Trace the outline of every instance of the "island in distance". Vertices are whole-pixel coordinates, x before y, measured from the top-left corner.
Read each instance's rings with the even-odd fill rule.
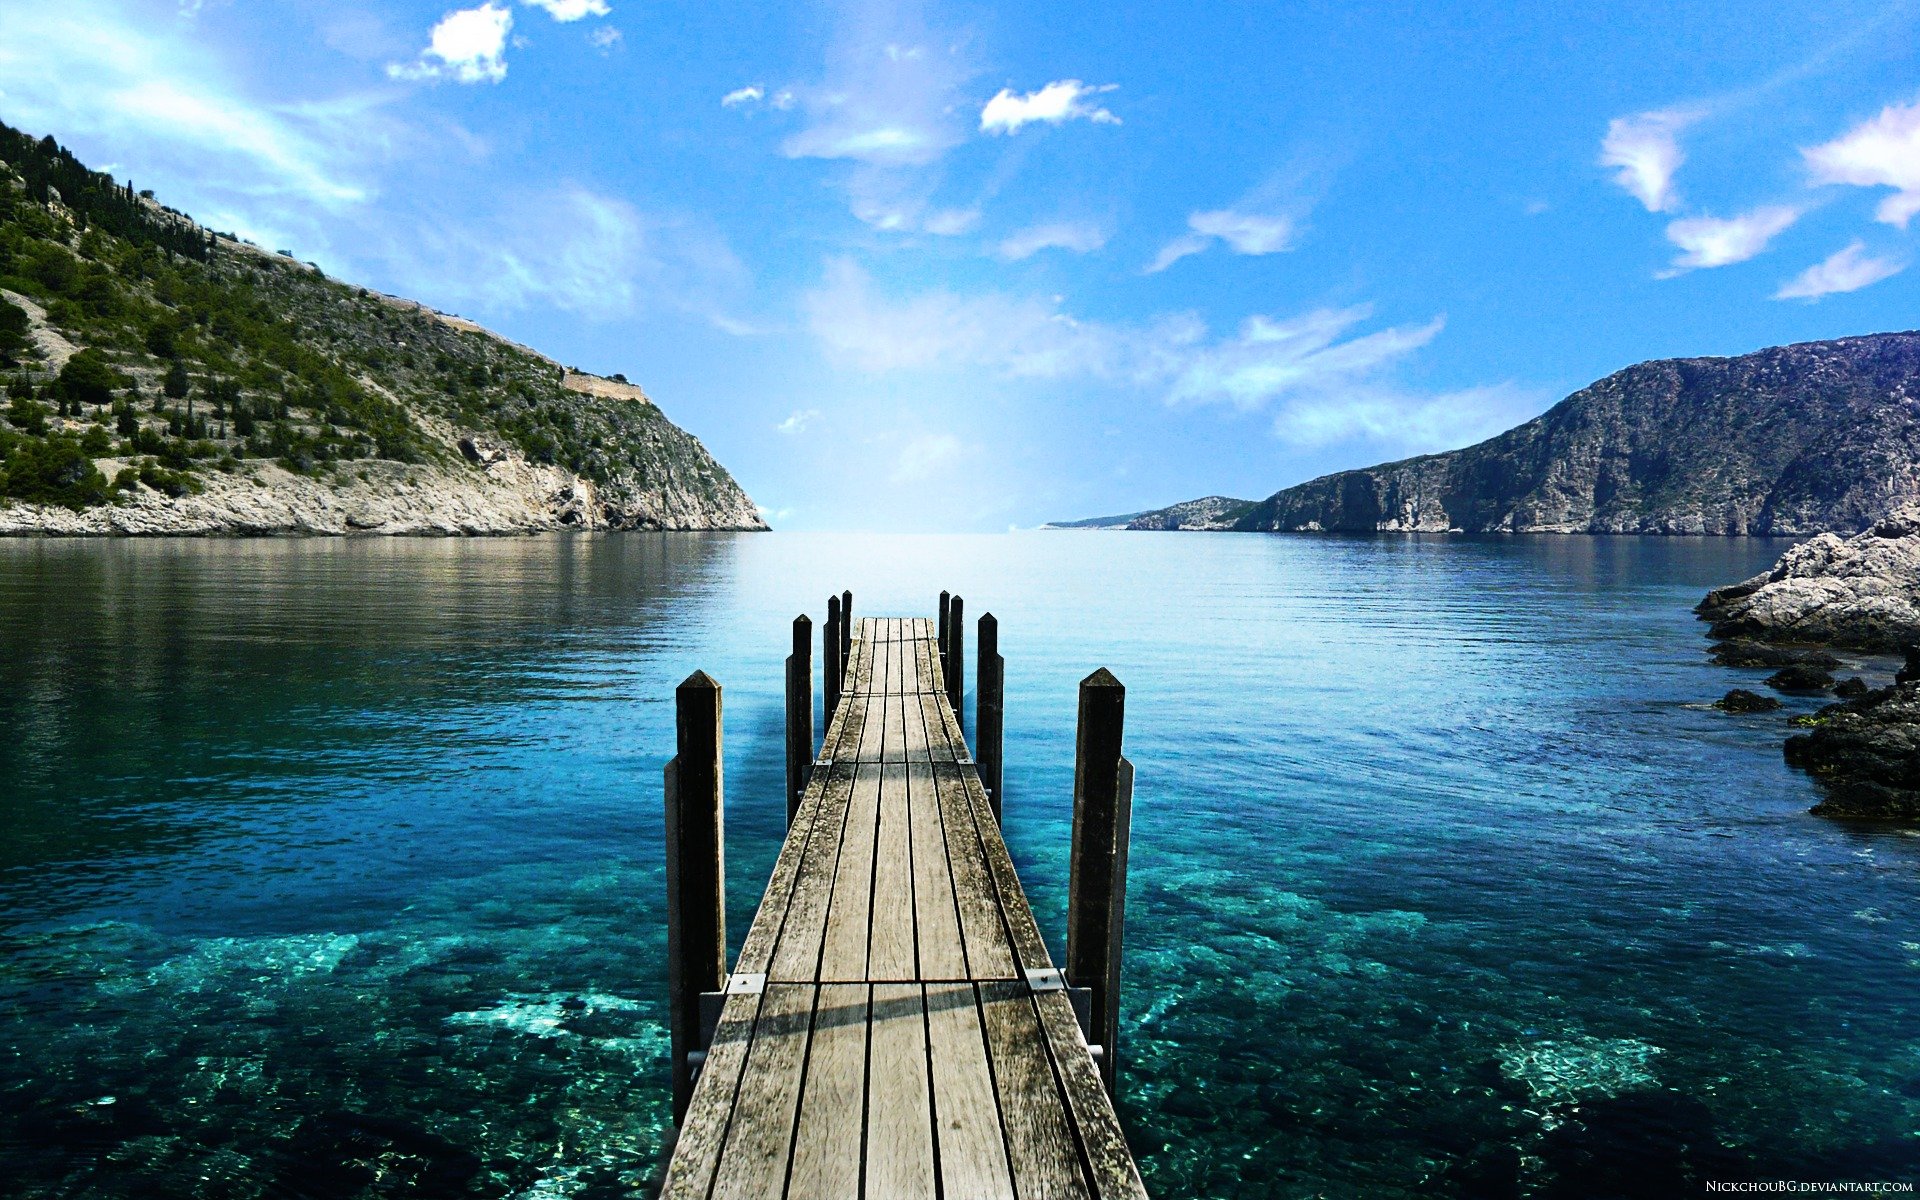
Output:
[[[1047,527],[1272,532],[1507,532],[1799,536],[1830,531],[1857,533],[1920,493],[1920,333],[1899,332],[1795,344],[1734,357],[1657,360],[1628,367],[1574,393],[1540,416],[1472,447],[1326,475],[1253,502],[1212,496],[1156,510],[1051,525]]]
[[[557,529],[765,529],[752,500],[697,439],[668,420],[651,398],[625,379],[578,372],[458,317],[328,278],[316,267],[207,229],[104,173],[89,170],[57,143],[0,125],[0,377],[7,390],[0,430],[0,535],[227,534],[505,534]]]

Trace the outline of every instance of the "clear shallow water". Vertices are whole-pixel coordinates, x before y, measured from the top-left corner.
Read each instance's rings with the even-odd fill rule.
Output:
[[[1813,790],[1779,761],[1785,714],[1731,718],[1702,703],[1764,674],[1710,666],[1689,607],[1702,590],[1770,563],[1780,543],[1641,539],[1380,539],[1072,534],[899,538],[778,535],[448,541],[0,543],[0,1181],[31,1196],[620,1195],[656,1170],[667,1117],[659,770],[671,747],[671,687],[698,666],[726,685],[730,931],[737,948],[782,835],[780,670],[791,616],[845,585],[864,614],[929,612],[942,586],[999,615],[1009,683],[1006,834],[1049,938],[1063,927],[1075,684],[1103,664],[1129,684],[1128,754],[1139,767],[1128,922],[1122,1117],[1156,1196],[1696,1195],[1700,1178],[1912,1179],[1920,1170],[1920,838],[1806,817]]]

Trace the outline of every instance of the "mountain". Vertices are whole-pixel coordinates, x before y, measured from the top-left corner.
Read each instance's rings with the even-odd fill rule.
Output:
[[[1861,531],[1901,504],[1920,498],[1920,333],[1903,332],[1803,343],[1733,357],[1661,360],[1631,366],[1572,394],[1541,416],[1475,446],[1322,477],[1278,492],[1232,522],[1241,531],[1420,531],[1789,535]],[[1129,528],[1161,528],[1146,513]]]
[[[1257,502],[1215,495],[1185,502],[1160,509],[1078,521],[1052,523],[1042,527],[1050,529],[1087,529],[1177,531],[1219,531],[1232,529],[1237,521],[1256,506]]]
[[[554,529],[765,529],[751,500],[697,440],[670,422],[638,386],[575,371],[455,316],[326,278],[316,267],[208,230],[108,175],[88,170],[56,143],[0,125],[0,376],[7,390],[0,440],[0,533],[507,533]]]

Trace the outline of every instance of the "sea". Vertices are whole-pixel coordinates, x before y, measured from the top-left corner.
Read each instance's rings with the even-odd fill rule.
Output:
[[[1692,606],[1706,589],[1762,571],[1787,543],[1746,539],[1175,534],[1043,531],[990,535],[586,534],[503,539],[0,541],[0,1193],[12,1197],[595,1197],[646,1194],[670,1139],[661,769],[672,752],[674,685],[703,669],[724,686],[728,937],[737,950],[783,837],[783,667],[792,619],[850,588],[858,615],[932,615],[942,589],[997,617],[1007,678],[1004,835],[1055,956],[1064,931],[1077,682],[1104,666],[1127,686],[1126,752],[1137,768],[1126,912],[1118,1113],[1154,1197],[1568,1197],[1701,1195],[1712,1181],[1909,1181],[1920,1177],[1920,830],[1812,817],[1816,784],[1781,761],[1798,698],[1777,714],[1725,715],[1711,701],[1766,674],[1714,665]],[[1894,664],[1867,658],[1849,666],[1878,685]]]

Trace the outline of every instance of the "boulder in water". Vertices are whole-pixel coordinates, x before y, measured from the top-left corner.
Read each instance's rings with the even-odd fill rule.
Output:
[[[1713,703],[1714,707],[1730,713],[1751,713],[1773,711],[1782,707],[1782,702],[1776,698],[1759,694],[1745,689],[1732,689],[1723,698]]]

